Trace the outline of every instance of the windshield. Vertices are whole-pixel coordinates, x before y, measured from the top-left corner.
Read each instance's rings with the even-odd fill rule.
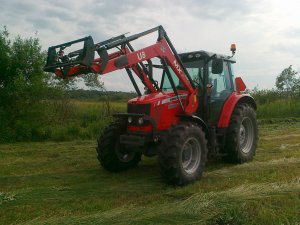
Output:
[[[187,62],[183,62],[183,64],[187,70],[192,79],[195,86],[202,86],[203,80],[203,68],[204,64],[203,60],[199,60],[197,61]],[[168,91],[173,90],[169,80],[165,73],[163,76],[162,82],[162,90],[164,91]],[[184,88],[183,84],[180,83],[178,78],[173,70],[169,67],[169,70],[174,81],[175,85],[178,89],[184,89]]]

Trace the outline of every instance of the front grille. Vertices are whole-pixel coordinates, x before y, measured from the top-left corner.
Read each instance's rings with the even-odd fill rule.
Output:
[[[151,104],[128,104],[127,111],[129,113],[133,113],[142,114],[149,115],[150,117]]]

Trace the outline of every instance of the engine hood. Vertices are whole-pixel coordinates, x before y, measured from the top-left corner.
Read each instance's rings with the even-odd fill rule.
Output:
[[[170,98],[175,97],[175,93],[171,91],[169,92],[163,92],[159,91],[161,92],[152,93],[147,95],[140,96],[132,99],[128,101],[128,104],[150,104],[162,101]],[[185,98],[187,96],[188,92],[180,89],[179,94],[181,98]]]

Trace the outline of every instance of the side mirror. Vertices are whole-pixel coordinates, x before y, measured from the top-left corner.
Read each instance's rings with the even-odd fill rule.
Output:
[[[235,80],[236,92],[238,93],[242,92],[246,90],[246,86],[241,77],[236,77]]]
[[[212,64],[212,73],[215,74],[221,74],[223,71],[223,60],[218,58],[214,58],[216,59],[213,59]]]

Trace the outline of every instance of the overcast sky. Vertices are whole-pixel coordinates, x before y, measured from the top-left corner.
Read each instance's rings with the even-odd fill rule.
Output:
[[[230,43],[236,43],[237,47],[235,70],[236,74],[242,76],[247,85],[251,89],[257,86],[261,89],[274,87],[276,76],[285,68],[292,64],[295,70],[300,71],[300,1],[291,0],[168,0],[64,0],[1,0],[0,9],[0,26],[6,25],[9,31],[13,35],[19,34],[23,37],[34,36],[36,32],[44,50],[51,46],[86,36],[92,35],[96,43],[117,35],[128,32],[134,34],[159,25],[163,25],[178,52],[201,50],[206,50],[230,55],[229,49]],[[108,90],[127,91],[134,90],[126,74],[118,72],[101,77]],[[141,40],[137,46],[141,46],[150,42]]]

